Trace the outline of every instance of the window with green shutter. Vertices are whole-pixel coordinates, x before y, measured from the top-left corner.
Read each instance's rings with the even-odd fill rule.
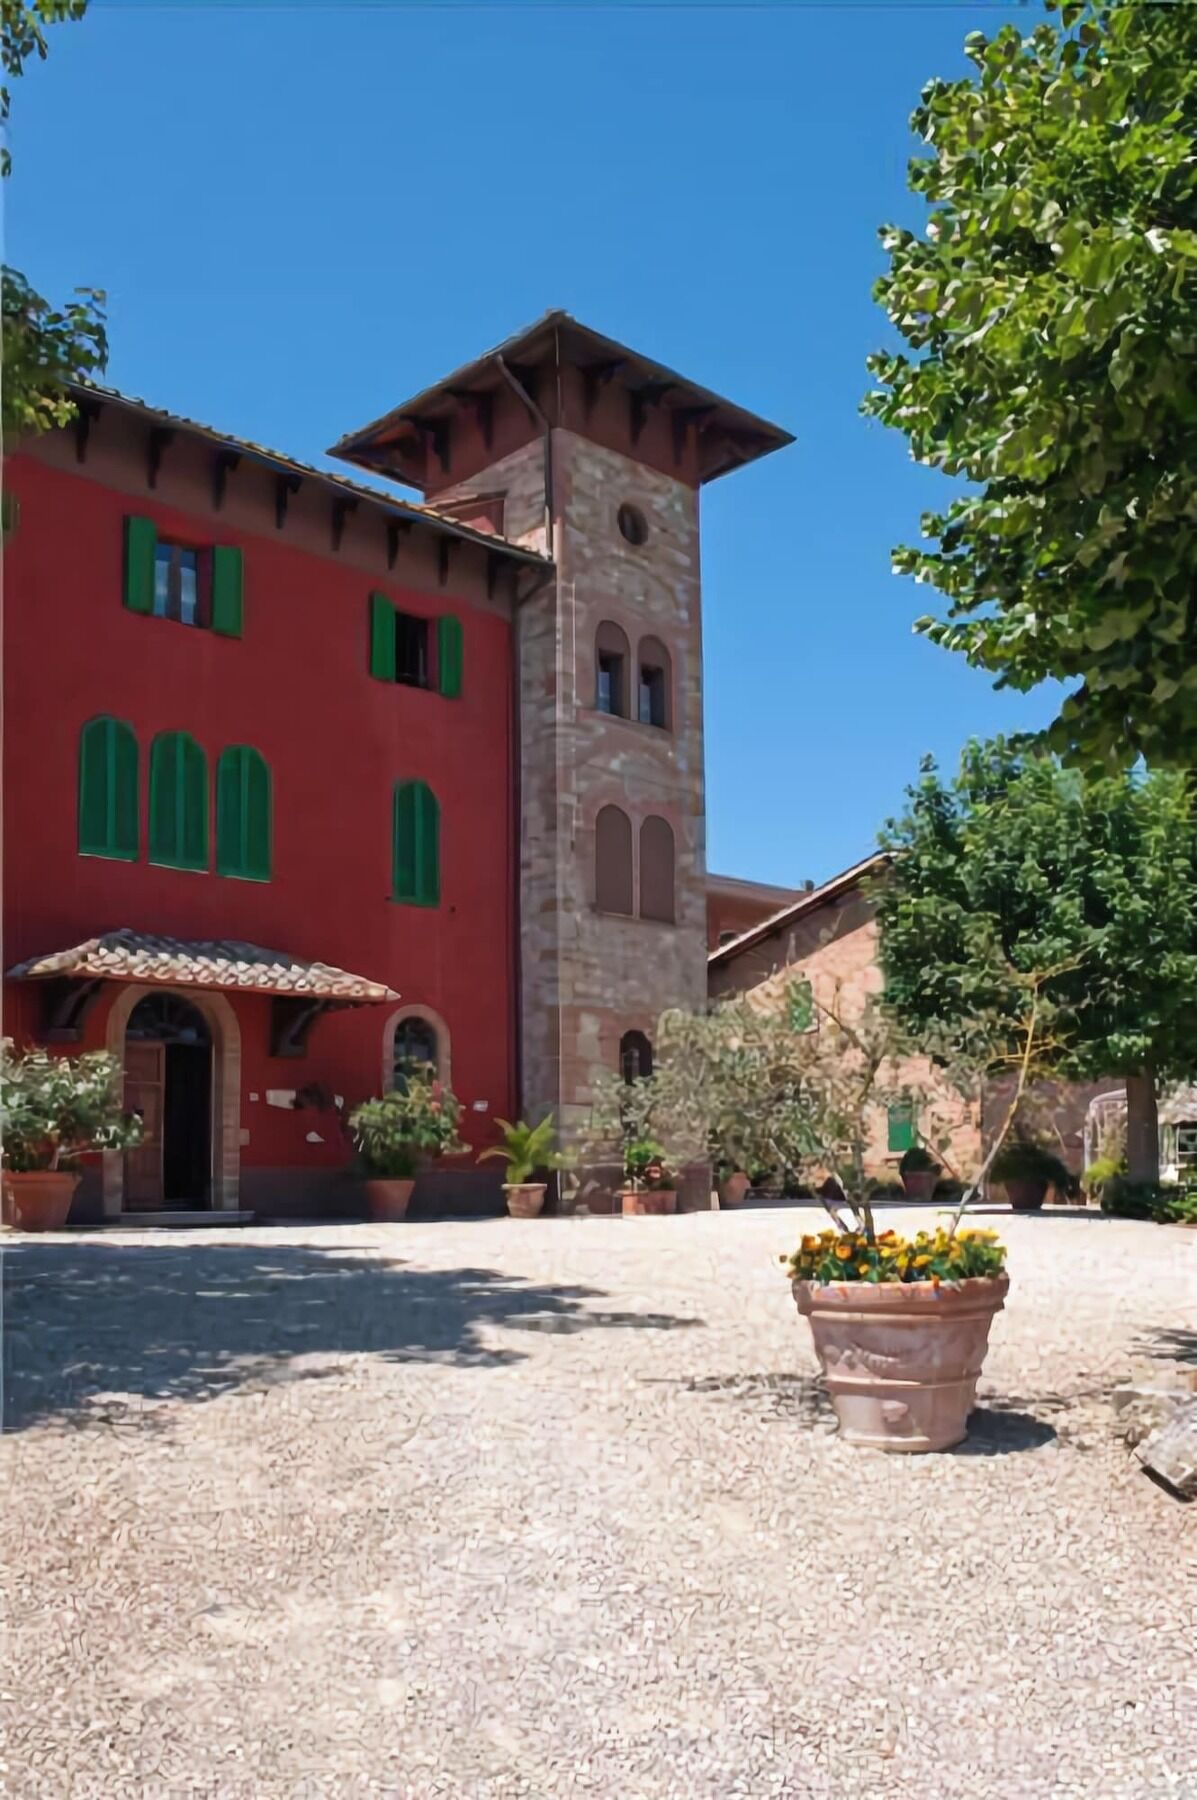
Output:
[[[888,1151],[893,1154],[901,1154],[912,1148],[916,1141],[915,1113],[913,1103],[908,1101],[900,1101],[890,1105],[888,1109]]]
[[[179,869],[206,871],[208,867],[209,810],[206,754],[188,732],[168,732],[157,735],[151,747],[149,795],[149,862]]]
[[[224,545],[208,549],[160,539],[154,521],[138,517],[125,518],[125,557],[124,604],[129,610],[239,638],[243,628],[243,555],[240,549]]]
[[[396,609],[384,595],[374,591],[369,598],[369,624],[370,636],[369,669],[372,677],[390,682],[395,681],[396,639]]]
[[[78,853],[135,862],[139,851],[139,755],[136,737],[130,723],[101,715],[85,723],[80,734],[78,790]]]
[[[787,1020],[790,1029],[796,1032],[806,1032],[812,1029],[814,1018],[813,990],[809,980],[801,979],[790,984],[787,993]]]
[[[157,533],[154,521],[145,518],[131,516],[125,518],[124,581],[124,605],[131,611],[151,615],[154,610],[156,577]]]
[[[272,801],[270,769],[261,754],[250,746],[228,746],[219,757],[216,781],[216,868],[219,875],[249,880],[270,881],[272,870]]]
[[[405,780],[396,783],[393,801],[393,864],[392,897],[398,902],[431,907],[438,906],[440,897],[439,858],[439,805],[430,788],[422,781]]]
[[[463,675],[463,633],[461,621],[453,615],[443,615],[438,621],[438,684],[441,695],[448,698],[457,698],[461,696]]]

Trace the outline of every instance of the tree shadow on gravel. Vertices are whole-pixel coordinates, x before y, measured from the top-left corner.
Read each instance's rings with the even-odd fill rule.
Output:
[[[1160,1328],[1153,1331],[1134,1347],[1137,1354],[1148,1356],[1158,1360],[1197,1366],[1197,1331],[1173,1328]]]
[[[700,1325],[703,1321],[660,1313],[603,1310],[601,1290],[575,1285],[536,1285],[487,1268],[424,1269],[334,1248],[231,1243],[118,1246],[74,1242],[10,1247],[3,1252],[5,1431],[18,1430],[48,1419],[77,1424],[133,1417],[150,1426],[156,1409],[139,1402],[208,1400],[237,1389],[256,1390],[290,1381],[326,1379],[337,1367],[296,1367],[297,1358],[374,1356],[388,1362],[439,1363],[482,1370],[523,1360],[523,1352],[484,1341],[484,1327],[567,1334],[597,1329],[662,1330]]]

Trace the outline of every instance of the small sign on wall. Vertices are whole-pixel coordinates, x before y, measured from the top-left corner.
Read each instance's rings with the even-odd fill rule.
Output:
[[[266,1101],[269,1106],[294,1110],[296,1095],[296,1090],[275,1090],[266,1091]]]

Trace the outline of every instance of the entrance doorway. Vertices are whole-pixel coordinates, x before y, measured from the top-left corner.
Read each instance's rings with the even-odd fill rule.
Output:
[[[142,1117],[144,1132],[143,1143],[125,1155],[124,1204],[126,1211],[208,1207],[212,1200],[212,1037],[205,1017],[194,1005],[174,994],[151,994],[140,1000],[129,1016],[125,1032],[125,1107]]]

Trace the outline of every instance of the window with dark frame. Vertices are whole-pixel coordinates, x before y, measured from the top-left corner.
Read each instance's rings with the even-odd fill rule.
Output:
[[[600,651],[598,657],[598,668],[596,706],[598,711],[611,715],[622,715],[623,659],[617,652]]]
[[[202,579],[205,570],[201,553],[195,549],[159,539],[154,548],[154,565],[153,616],[195,626],[205,626],[209,623],[207,585]]]
[[[435,1070],[439,1065],[439,1049],[436,1031],[430,1023],[416,1015],[402,1020],[396,1029],[393,1048],[392,1079],[396,1091],[406,1091],[408,1071],[412,1064],[422,1063],[431,1065]]]
[[[640,672],[638,722],[664,729],[666,723],[665,694],[665,678],[663,669],[650,666],[642,666]]]
[[[395,678],[397,682],[422,688],[430,687],[429,630],[427,620],[396,611],[395,618]]]

